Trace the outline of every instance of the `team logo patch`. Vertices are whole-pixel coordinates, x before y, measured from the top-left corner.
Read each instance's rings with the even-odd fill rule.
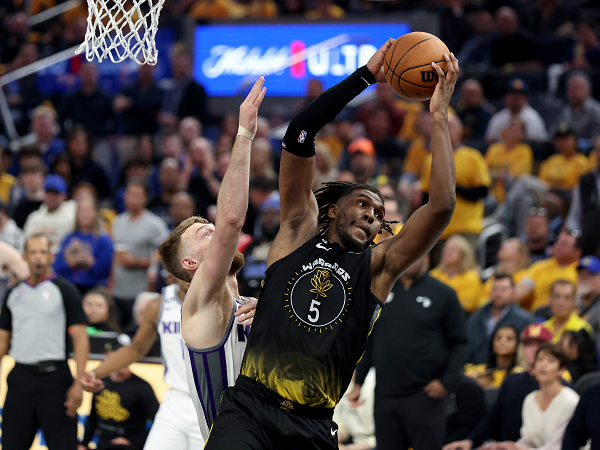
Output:
[[[304,130],[303,129],[300,133],[298,140],[299,143],[304,143],[305,141],[306,135],[307,137],[307,132]]]

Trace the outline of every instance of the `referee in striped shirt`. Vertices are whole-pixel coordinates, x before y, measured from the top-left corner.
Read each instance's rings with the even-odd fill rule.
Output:
[[[89,342],[86,330],[86,317],[83,311],[79,292],[74,285],[52,273],[51,266],[53,259],[48,238],[40,235],[34,235],[25,242],[24,258],[29,266],[30,277],[14,286],[5,296],[0,315],[0,359],[8,353],[15,359],[15,366],[8,376],[8,388],[2,418],[2,445],[4,450],[28,450],[32,444],[38,429],[42,428],[49,450],[77,450],[77,409],[81,403],[83,394],[79,383],[73,379],[67,361],[66,344],[68,332],[72,338],[77,369],[77,379],[83,375],[89,351]]]

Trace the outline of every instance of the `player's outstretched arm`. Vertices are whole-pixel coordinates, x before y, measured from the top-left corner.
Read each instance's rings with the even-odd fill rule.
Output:
[[[129,345],[121,347],[111,355],[95,369],[84,374],[81,380],[81,384],[84,390],[91,392],[98,392],[104,388],[102,379],[114,372],[123,369],[147,355],[157,338],[157,323],[159,318],[161,297],[159,296],[149,302],[144,312],[141,324]]]
[[[386,82],[382,67],[385,54],[395,40],[390,39],[379,49],[366,65],[360,68],[344,80],[321,94],[291,121],[284,137],[279,179],[281,224],[279,233],[270,250],[267,263],[269,265],[287,255],[318,233],[318,206],[312,191],[312,185],[315,173],[315,136],[326,124],[334,120],[346,105],[369,86],[378,82]]]
[[[240,232],[244,223],[249,199],[249,169],[252,138],[243,135],[243,131],[237,137],[233,147],[231,158],[222,183],[217,201],[217,215],[214,233],[205,253],[203,261],[194,274],[182,308],[182,336],[187,344],[196,348],[207,348],[218,344],[221,340],[233,308],[233,300],[226,282],[237,248]],[[239,123],[247,132],[255,133],[257,128],[258,109],[265,95],[264,78],[260,77],[240,107]]]
[[[432,143],[432,159],[429,201],[412,215],[398,234],[385,240],[374,248],[371,268],[372,276],[372,292],[380,298],[386,298],[396,280],[411,265],[431,250],[451,220],[456,202],[455,188],[456,188],[453,148],[448,131],[448,108],[459,73],[458,60],[451,54],[444,56],[447,69],[446,75],[437,64],[432,63],[433,68],[437,71],[439,80],[430,103]]]

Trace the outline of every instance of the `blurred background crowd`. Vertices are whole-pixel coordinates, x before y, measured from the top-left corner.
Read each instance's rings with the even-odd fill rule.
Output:
[[[228,21],[286,17],[318,21],[399,15],[422,10],[439,17],[440,37],[460,60],[461,74],[449,113],[449,131],[455,151],[457,205],[452,221],[425,264],[430,276],[451,287],[464,313],[452,342],[463,350],[452,366],[466,376],[450,378],[443,397],[454,398],[454,408],[447,407],[447,421],[461,408],[457,387],[464,378],[474,381],[487,423],[471,404],[470,429],[446,438],[446,442],[468,439],[475,447],[489,440],[518,440],[520,436],[503,432],[498,393],[506,376],[527,372],[536,358],[525,351],[529,342],[554,341],[566,355],[561,376],[581,394],[591,379],[599,380],[597,338],[600,334],[600,66],[600,2],[593,0],[396,0],[385,2],[346,0],[167,0],[160,21],[178,30],[187,20]],[[156,248],[174,227],[191,215],[199,214],[214,222],[216,215],[216,200],[237,131],[237,110],[212,112],[205,88],[192,77],[192,58],[184,45],[177,44],[161,57],[169,61],[168,76],[158,79],[152,66],[142,65],[131,83],[115,91],[103,89],[97,65],[73,59],[67,95],[45,95],[33,73],[3,86],[8,110],[21,139],[12,141],[6,127],[0,139],[0,240],[22,252],[26,238],[41,233],[49,237],[54,255],[53,270],[79,288],[90,330],[134,333],[149,297],[174,281],[157,258]],[[347,108],[317,135],[315,188],[325,181],[344,180],[378,186],[385,200],[386,219],[396,221],[394,232],[427,200],[431,157],[431,134],[428,104],[403,101],[383,83],[355,106]],[[302,100],[274,102],[262,109],[251,153],[250,205],[239,247],[247,261],[239,276],[241,295],[258,297],[269,248],[279,228],[278,171],[282,132],[290,119],[323,91],[322,81],[310,78]],[[29,17],[56,5],[54,0],[12,1],[0,2],[0,74],[8,74],[84,41],[87,7],[83,4],[45,22],[31,25]],[[6,267],[0,272],[0,294],[4,294],[19,273]],[[372,440],[363,446],[347,448],[375,448]],[[396,330],[398,339],[413,339]],[[555,348],[548,353],[563,358]]]

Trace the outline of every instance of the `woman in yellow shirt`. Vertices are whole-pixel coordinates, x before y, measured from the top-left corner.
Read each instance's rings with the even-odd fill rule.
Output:
[[[525,124],[518,118],[513,118],[507,128],[502,131],[502,142],[492,144],[488,149],[485,155],[485,160],[492,178],[493,183],[492,192],[495,198],[498,203],[503,203],[506,195],[505,184],[505,179],[507,174],[517,177],[526,174],[532,174],[533,158],[533,152],[530,146],[524,143],[523,140],[525,133]]]
[[[430,275],[434,277],[453,288],[456,292],[459,301],[464,309],[469,313],[473,312],[477,307],[479,302],[481,286],[481,282],[474,252],[468,241],[463,237],[459,235],[454,235],[447,240],[443,248],[442,253],[441,262],[437,268],[431,270]]]
[[[499,388],[507,374],[523,372],[522,368],[517,366],[517,350],[519,342],[519,334],[517,329],[511,326],[502,326],[495,329],[490,340],[488,364],[481,364],[477,365],[467,364],[464,371],[465,375],[475,379],[475,380],[483,389],[490,388]]]
[[[561,124],[554,136],[553,143],[559,153],[551,156],[540,165],[539,178],[548,183],[551,187],[566,190],[572,189],[577,183],[580,177],[590,170],[590,162],[585,156],[577,151],[577,143],[574,131],[566,126],[566,124]]]

